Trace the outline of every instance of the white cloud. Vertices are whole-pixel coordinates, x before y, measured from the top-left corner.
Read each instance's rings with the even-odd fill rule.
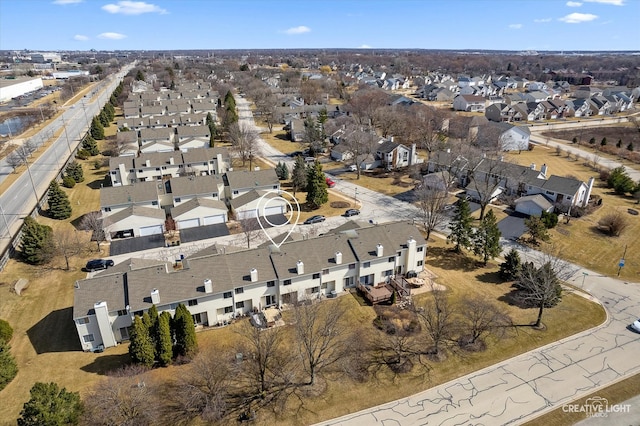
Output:
[[[89,40],[89,36],[88,38],[87,36],[78,34],[78,35],[73,36],[74,40],[81,41],[85,41]]]
[[[618,6],[624,6],[624,4],[626,0],[583,0],[583,1],[591,3],[597,3],[613,5]]]
[[[551,22],[552,20],[552,18],[544,18],[540,19],[534,19],[533,22],[536,23],[542,23]]]
[[[573,1],[568,1],[566,4],[566,6],[571,7],[578,7],[582,6],[582,4],[581,2]]]
[[[283,31],[286,34],[290,35],[294,35],[306,33],[311,31],[310,27],[304,26],[296,26],[298,27],[293,27]]]
[[[63,5],[70,4],[76,4],[81,3],[85,0],[57,0],[53,1],[53,4]]]
[[[369,49],[373,48],[371,46],[366,44],[363,44],[357,48],[364,49]]]
[[[598,16],[593,14],[583,13],[572,13],[570,14],[558,19],[561,21],[572,24],[592,21],[598,18]]]
[[[106,32],[98,35],[98,38],[104,39],[117,40],[123,39],[126,38],[126,35],[118,33],[112,32]]]
[[[524,26],[522,24],[518,23],[516,24],[510,24],[508,27],[511,29],[520,29]]]
[[[164,14],[169,13],[165,10],[156,5],[140,1],[120,1],[116,4],[109,4],[102,6],[103,10],[109,13],[115,14],[134,15],[138,15],[146,13],[155,13]]]

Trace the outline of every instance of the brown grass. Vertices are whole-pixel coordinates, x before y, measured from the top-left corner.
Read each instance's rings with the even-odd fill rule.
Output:
[[[604,388],[587,396],[571,402],[570,404],[575,404],[581,406],[586,404],[586,400],[595,396],[607,399],[609,405],[619,404],[637,395],[640,388],[640,374],[636,374],[613,385]],[[575,413],[563,412],[561,407],[523,424],[527,426],[559,426],[575,424],[582,420],[585,420],[585,413]]]

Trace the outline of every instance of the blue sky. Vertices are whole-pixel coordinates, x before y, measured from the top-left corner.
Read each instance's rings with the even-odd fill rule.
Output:
[[[640,0],[329,0],[159,0],[139,1],[82,0],[0,0],[0,49],[63,50],[89,50],[249,49],[256,48],[401,48],[531,50],[640,50]]]

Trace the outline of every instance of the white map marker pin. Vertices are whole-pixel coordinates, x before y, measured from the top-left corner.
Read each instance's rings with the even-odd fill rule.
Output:
[[[286,241],[297,225],[300,217],[300,207],[298,202],[294,195],[284,190],[267,190],[258,201],[256,209],[256,218],[259,225],[269,240],[278,248]],[[282,224],[275,224],[269,221],[268,217],[264,214],[270,203],[283,201],[287,204],[288,210],[286,215],[287,221]],[[288,225],[292,223],[291,229],[286,234],[282,240],[278,243],[270,237],[265,228],[265,224],[267,224],[272,228],[280,228]],[[296,208],[295,212],[293,207],[294,203]],[[289,199],[282,196],[287,195]],[[276,196],[272,196],[272,194],[276,194]]]

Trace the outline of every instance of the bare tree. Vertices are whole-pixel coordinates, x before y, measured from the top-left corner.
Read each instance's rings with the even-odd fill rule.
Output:
[[[299,349],[299,355],[305,372],[309,378],[307,384],[311,385],[315,383],[316,376],[332,365],[340,361],[346,350],[343,340],[347,329],[342,322],[345,312],[345,306],[338,301],[322,303],[313,303],[303,300],[297,304],[293,310],[293,316],[295,336]]]
[[[621,235],[624,230],[629,226],[629,222],[622,212],[616,210],[615,212],[608,214],[598,221],[598,227],[603,230],[607,232],[611,236],[617,236]]]
[[[242,160],[243,167],[248,159],[250,162],[250,169],[251,169],[253,158],[259,154],[258,141],[258,135],[256,131],[248,126],[237,123],[232,123],[229,129],[229,137],[231,141],[233,149],[237,152],[238,155]]]
[[[242,350],[239,351],[246,355],[246,361],[242,363],[243,367],[242,372],[245,373],[251,386],[254,390],[255,394],[263,394],[275,385],[275,378],[279,375],[277,370],[278,364],[277,359],[281,354],[283,338],[282,332],[280,328],[266,329],[262,329],[252,325],[249,321],[245,321],[241,327],[235,331],[241,339],[240,343]]]
[[[146,370],[138,366],[129,366],[118,370],[104,381],[101,381],[84,401],[85,407],[83,419],[84,424],[101,425],[148,426],[159,424],[159,414],[156,407],[161,404],[157,395],[157,389],[146,383]]]
[[[484,341],[488,335],[492,334],[499,337],[503,336],[508,327],[512,324],[511,320],[508,315],[504,312],[496,305],[486,299],[466,296],[461,303],[461,311],[464,312],[461,329],[463,332],[458,341],[462,348],[477,350],[482,350],[486,346]]]
[[[420,218],[425,228],[427,241],[429,239],[431,232],[435,230],[438,226],[446,222],[447,218],[445,208],[447,204],[448,192],[444,189],[437,187],[426,186],[423,182],[416,191],[416,196],[420,210]],[[443,182],[443,187],[446,188],[446,182]],[[441,175],[437,174],[438,178]]]
[[[91,239],[96,241],[97,247],[97,251],[100,252],[100,243],[106,240],[103,225],[103,220],[100,211],[94,211],[85,214],[80,221],[79,225],[79,229],[89,231],[93,232],[92,233]]]
[[[387,104],[388,96],[384,91],[377,89],[373,89],[366,87],[358,90],[353,94],[347,105],[347,107],[360,125],[376,127],[377,125],[377,117],[378,109]]]
[[[227,406],[231,397],[230,393],[233,381],[228,353],[207,354],[203,352],[196,357],[191,363],[188,370],[178,375],[176,381],[168,386],[163,396],[164,404],[164,416],[165,424],[171,422],[186,424],[198,417],[205,422],[215,422],[220,421],[231,407]]]
[[[468,174],[469,182],[467,188],[475,192],[476,200],[480,205],[480,219],[483,219],[487,207],[495,197],[500,188],[508,187],[513,180],[515,170],[509,163],[502,161],[501,157],[485,155],[480,155],[476,152],[471,154],[475,160],[475,164],[472,163]]]
[[[69,262],[71,258],[80,254],[83,249],[83,245],[78,238],[77,231],[66,228],[54,232],[53,234],[55,253],[63,257],[66,265],[65,270],[69,270],[70,268]]]
[[[238,220],[242,230],[243,241],[246,241],[247,248],[251,248],[251,243],[257,241],[262,234],[262,229],[259,224],[257,218],[244,217]]]
[[[357,179],[359,179],[361,174],[361,162],[365,160],[367,156],[373,152],[377,137],[372,129],[368,127],[359,126],[352,123],[346,127],[345,132],[340,144],[344,144],[345,148],[344,153],[348,155],[349,160],[351,164],[356,166],[357,172]]]
[[[549,253],[543,253],[542,257],[539,261],[541,266],[537,266],[532,262],[527,262],[522,265],[516,282],[514,286],[517,290],[516,298],[526,305],[534,306],[538,308],[538,314],[537,319],[533,326],[540,328],[544,309],[550,307],[554,306],[561,300],[562,288],[561,283],[571,277],[574,272],[569,264],[555,256],[553,256]]]
[[[25,159],[23,157],[16,149],[7,156],[6,159],[7,164],[13,168],[13,173],[15,173],[18,167],[25,163]]]
[[[423,306],[418,307],[417,312],[423,324],[424,329],[430,340],[431,348],[429,351],[435,358],[443,358],[443,346],[450,341],[455,330],[455,311],[449,302],[447,295],[443,291],[433,290],[430,297]]]

